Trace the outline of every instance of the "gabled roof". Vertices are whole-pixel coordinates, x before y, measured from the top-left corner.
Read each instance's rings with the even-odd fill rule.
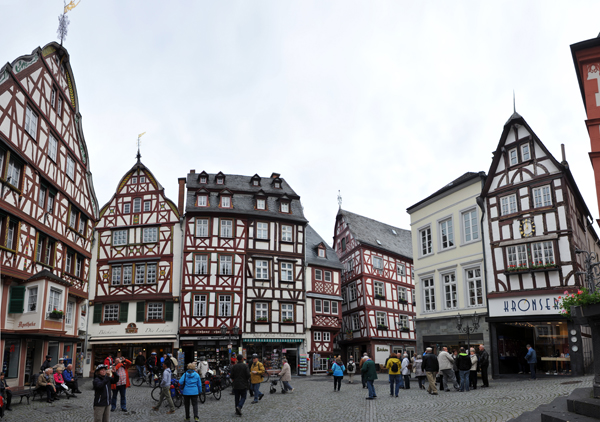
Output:
[[[585,94],[582,77],[580,70],[578,66],[577,57],[577,53],[582,50],[590,49],[596,47],[600,47],[600,33],[599,37],[579,42],[571,45],[570,47],[572,54],[573,61],[575,66],[576,73],[579,86],[582,97],[583,104],[587,113],[587,106],[585,98]]]
[[[338,269],[342,269],[343,266],[335,252],[310,225],[307,225],[305,233],[306,243],[306,261],[308,265],[314,265]],[[326,257],[324,258],[318,256],[318,250],[320,244],[323,244],[326,251]]]
[[[336,219],[343,217],[348,225],[350,231],[356,240],[361,244],[387,250],[410,259],[413,257],[411,231],[403,229],[393,226],[344,210],[340,208],[337,215]]]

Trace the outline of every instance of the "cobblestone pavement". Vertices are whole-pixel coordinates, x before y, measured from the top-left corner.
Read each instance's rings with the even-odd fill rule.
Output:
[[[359,384],[348,384],[346,376],[340,392],[333,392],[333,379],[322,376],[293,378],[291,383],[295,390],[293,394],[281,395],[279,388],[275,394],[269,394],[269,384],[263,383],[260,390],[266,394],[258,404],[246,403],[243,410],[243,418],[255,421],[405,421],[415,422],[482,421],[506,421],[553,399],[561,395],[568,395],[574,388],[591,387],[593,377],[553,377],[531,382],[524,379],[491,381],[488,389],[481,388],[467,393],[450,392],[432,396],[419,389],[414,378],[410,390],[401,390],[399,398],[390,397],[387,375],[380,375],[375,387],[379,398],[370,401],[365,399],[368,391]],[[22,404],[14,403],[12,412],[7,412],[3,421],[35,422],[39,421],[76,422],[93,421],[91,380],[86,378],[79,388],[84,392],[74,399],[63,399],[52,404],[37,399],[27,406],[25,399]],[[150,398],[151,388],[147,386],[132,387],[127,390],[127,414],[119,410],[111,413],[111,422],[134,421],[155,422],[183,421],[185,415],[183,406],[170,416],[166,414],[168,407],[163,406],[158,413],[151,410],[155,402]],[[223,393],[220,402],[209,395],[205,403],[199,405],[200,421],[235,421],[240,419],[234,413],[234,401],[229,389]]]

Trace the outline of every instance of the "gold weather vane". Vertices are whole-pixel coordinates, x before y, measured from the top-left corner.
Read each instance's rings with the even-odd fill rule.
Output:
[[[141,155],[140,152],[140,145],[141,141],[140,138],[147,132],[144,132],[138,135],[137,144],[138,149],[136,159],[137,157],[138,162],[140,162]]]
[[[81,1],[80,0],[76,3],[72,0],[67,4],[66,0],[62,3],[64,4],[63,14],[59,15],[58,19],[59,21],[59,26],[57,32],[57,34],[60,40],[61,46],[66,37],[68,30],[68,26],[70,22],[67,16],[68,12],[76,7]]]
[[[69,11],[75,8],[81,1],[82,0],[80,0],[76,3],[74,3],[74,0],[71,0],[70,3],[66,4],[64,7],[64,12],[65,14]]]

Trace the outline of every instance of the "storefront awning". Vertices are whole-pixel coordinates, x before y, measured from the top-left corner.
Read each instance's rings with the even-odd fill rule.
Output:
[[[304,339],[300,338],[245,338],[244,337],[243,342],[248,343],[265,342],[274,343],[292,343],[303,342]]]
[[[105,337],[92,338],[87,342],[90,344],[107,344],[116,343],[114,344],[123,343],[158,343],[167,341],[168,342],[176,340],[177,336],[175,335],[166,335],[168,336],[154,337],[134,337],[130,336],[118,337],[113,337],[109,339]]]

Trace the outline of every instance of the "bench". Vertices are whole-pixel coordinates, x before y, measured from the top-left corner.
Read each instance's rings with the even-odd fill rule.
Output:
[[[22,403],[23,398],[27,398],[27,404],[29,404],[29,399],[31,395],[30,389],[23,386],[20,387],[12,387],[11,386],[10,391],[12,395],[12,403],[14,403],[15,398],[19,397],[20,399],[19,404]]]

